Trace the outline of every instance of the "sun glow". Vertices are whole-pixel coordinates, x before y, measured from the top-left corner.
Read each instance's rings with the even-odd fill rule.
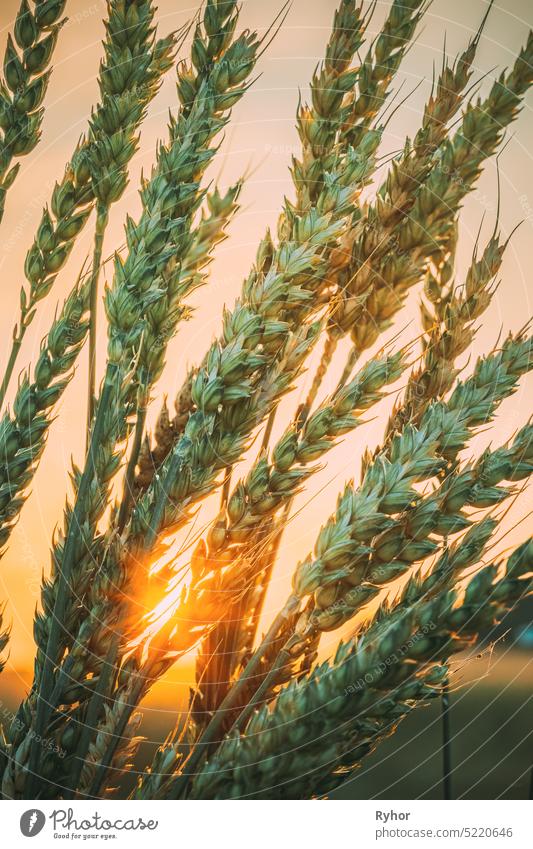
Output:
[[[139,633],[131,645],[149,644],[172,618],[187,592],[191,582],[190,549],[179,550],[179,544],[175,541],[166,548],[163,555],[154,562],[149,571],[146,584],[140,591],[142,606],[146,612],[142,617],[139,623]]]

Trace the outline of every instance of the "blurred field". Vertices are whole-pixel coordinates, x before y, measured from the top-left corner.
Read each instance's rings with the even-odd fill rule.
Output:
[[[452,789],[454,798],[475,799],[527,799],[530,792],[530,776],[533,765],[533,656],[530,652],[507,648],[504,641],[498,651],[484,650],[480,656],[460,657],[455,662],[451,677]],[[343,790],[335,794],[337,798],[442,799],[442,746],[441,703],[437,700],[424,709],[414,711],[374,753],[366,759],[363,766]]]
[[[453,737],[452,748],[452,790],[454,799],[527,799],[532,761],[532,741],[533,719],[531,688],[511,687],[506,689],[483,682],[453,699],[451,717]],[[334,794],[337,799],[442,799],[441,709],[438,702],[424,710],[416,711],[401,724],[396,732],[373,753],[343,790]]]

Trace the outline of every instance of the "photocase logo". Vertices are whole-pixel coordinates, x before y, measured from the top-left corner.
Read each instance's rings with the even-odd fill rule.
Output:
[[[33,837],[40,833],[44,826],[46,821],[45,815],[41,810],[35,809],[30,809],[22,814],[20,821],[20,829],[23,835],[27,837]]]

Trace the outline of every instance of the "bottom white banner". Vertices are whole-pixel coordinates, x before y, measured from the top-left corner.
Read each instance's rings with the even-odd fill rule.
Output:
[[[532,803],[516,801],[462,801],[446,802],[424,801],[337,801],[328,803],[281,801],[215,802],[142,802],[106,801],[44,802],[6,801],[0,804],[0,845],[7,848],[32,845],[36,849],[60,845],[65,842],[98,845],[102,843],[126,847],[149,846],[157,843],[158,849],[183,845],[200,849],[215,846],[219,849],[272,849],[274,841],[280,841],[282,846],[303,846],[307,849],[330,847],[336,843],[344,849],[366,849],[370,846],[422,848],[499,846],[511,849],[530,849],[533,844],[531,833]]]

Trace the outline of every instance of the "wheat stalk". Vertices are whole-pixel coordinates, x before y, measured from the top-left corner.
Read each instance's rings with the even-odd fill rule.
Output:
[[[515,110],[516,104],[516,98],[513,102],[513,109],[510,111],[514,114],[513,110]],[[518,83],[517,86],[517,88],[520,88],[520,83]],[[518,67],[520,67],[520,63],[518,63]]]
[[[270,270],[264,277],[256,272],[245,284],[243,304],[238,303],[234,313],[226,316],[224,341],[212,347],[205,372],[198,375],[194,388],[198,414],[189,420],[184,434],[163,467],[163,471],[133,508],[128,547],[121,554],[120,561],[125,564],[144,563],[163,531],[176,527],[186,519],[185,507],[206,494],[221,468],[237,459],[255,425],[268,414],[276,401],[290,386],[316,336],[317,328],[304,325],[287,340],[286,323],[270,316],[279,314],[282,308],[301,306],[302,313],[311,299],[302,284],[319,285],[322,254],[332,240],[360,185],[359,175],[364,177],[366,162],[349,160],[337,177],[337,184],[328,181],[321,194],[316,208],[300,218],[292,214],[293,238],[275,250]],[[146,680],[152,680],[165,670],[177,654],[186,651],[198,638],[194,630],[201,622],[211,626],[215,603],[224,596],[224,587],[240,581],[238,574],[242,569],[230,569],[224,576],[218,569],[212,577],[216,591],[215,595],[203,578],[212,571],[200,562],[187,596],[163,631],[151,644],[151,653],[143,668],[137,670],[139,697]],[[131,597],[126,582],[139,572],[117,563],[116,575],[125,598]],[[280,349],[284,350],[284,359],[264,382],[267,363]],[[136,614],[126,603],[123,637]],[[117,721],[121,726],[135,708],[132,701]],[[263,341],[263,352],[259,355],[249,353],[250,342],[254,348]],[[222,397],[228,406],[229,415],[217,411]],[[170,639],[177,620],[182,626],[174,639]],[[219,434],[216,442],[214,423],[218,421]],[[246,381],[247,375],[256,377],[251,385]],[[320,215],[323,207],[329,211]]]
[[[60,317],[56,322],[52,331],[50,347],[44,349],[41,355],[45,365],[50,369],[50,356],[52,356],[52,374],[58,374],[58,368],[68,369],[68,380],[71,376],[70,367],[75,357],[63,348],[57,349],[66,335],[79,347],[79,338],[86,339],[88,326],[89,285],[86,281],[80,294],[74,291],[68,299]],[[67,633],[72,634],[79,617],[79,603],[85,596],[91,581],[92,549],[85,551],[85,559],[79,562],[71,580],[70,588],[74,603],[65,618]],[[45,646],[48,638],[50,621],[55,599],[54,571],[50,580],[45,583],[43,590],[43,613],[36,616],[35,624],[35,634],[38,645]],[[195,234],[194,244],[198,245],[198,252],[192,254],[191,273],[198,262],[202,266],[208,259],[207,254],[210,249],[207,231],[211,232],[210,226],[218,220],[215,214],[213,219],[202,219]],[[28,423],[31,427],[27,436],[31,438],[32,454],[39,457],[44,445],[45,430],[38,439],[43,420],[41,413],[36,411],[37,419]],[[9,420],[5,443],[6,448],[2,448],[2,456],[10,456],[13,433],[17,434],[16,423]],[[16,481],[19,487],[18,491],[23,492],[22,485],[28,478],[29,463],[25,464],[25,475],[19,480],[14,477],[15,465],[9,470],[9,477],[12,483]],[[101,513],[103,503],[95,501],[95,515],[89,517],[91,524],[95,525]],[[73,305],[78,307],[76,314],[78,321],[76,325],[71,325]],[[73,659],[76,655],[75,651],[70,658],[70,677],[74,677]],[[30,387],[29,391],[32,397],[37,393],[37,386]],[[17,503],[11,491],[11,508]],[[228,197],[234,197],[235,188],[228,193]],[[4,533],[8,534],[11,526],[6,527]],[[68,381],[66,377],[60,391]],[[23,502],[22,497],[19,502],[20,507]],[[15,408],[19,407],[15,401]]]
[[[45,209],[34,244],[27,257],[25,269],[30,286],[29,295],[21,289],[21,313],[1,394],[5,393],[24,335],[34,317],[37,304],[50,291],[58,271],[66,261],[78,234],[87,220],[95,194],[91,183],[98,172],[93,163],[89,169],[89,159],[99,156],[104,162],[104,150],[110,141],[108,133],[112,133],[114,161],[107,155],[109,167],[116,170],[117,159],[121,160],[122,180],[126,179],[127,163],[134,149],[117,144],[121,123],[126,113],[128,132],[132,133],[142,120],[146,106],[155,94],[171,60],[175,41],[173,36],[153,42],[153,31],[142,21],[140,45],[131,31],[124,37],[124,20],[120,18],[124,3],[112,2],[109,7],[108,36],[105,46],[108,56],[115,54],[114,61],[102,66],[99,82],[103,99],[94,111],[89,138],[78,146],[61,183],[56,185],[52,196],[51,213]],[[25,493],[32,479],[44,447],[53,409],[73,376],[73,366],[86,338],[90,323],[87,315],[94,283],[94,274],[89,284],[80,281],[67,298],[43,345],[33,380],[25,373],[13,402],[13,415],[6,411],[2,422],[1,449],[5,464],[3,475],[3,501],[0,536],[3,545],[7,540],[25,499]],[[129,21],[134,21],[136,9],[131,5]],[[131,61],[136,57],[138,61],[132,74]],[[129,74],[126,59],[128,50],[130,55]],[[121,92],[112,96],[113,86]],[[42,620],[37,616],[36,629]]]
[[[333,306],[328,335],[321,360],[305,402],[300,413],[301,421],[305,420],[311,409],[322,381],[332,360],[341,331],[336,325],[339,294],[343,311],[346,304],[346,290],[354,286],[353,267],[357,244],[360,229],[364,231],[364,249],[375,264],[377,254],[388,257],[391,247],[390,235],[406,216],[413,204],[419,187],[428,176],[435,152],[446,136],[448,123],[460,106],[463,92],[471,76],[471,68],[483,27],[484,20],[476,36],[451,67],[445,64],[425,108],[422,124],[416,135],[412,145],[408,141],[399,160],[393,166],[377,195],[376,204],[363,213],[363,218],[350,229],[344,248],[352,252],[351,262],[337,272],[336,281],[338,292],[333,298]],[[288,504],[285,513],[279,522],[276,534],[276,543],[272,548],[269,567],[271,571],[283,530],[288,518],[290,506]],[[359,267],[363,277],[362,288],[370,285],[371,277],[363,262]],[[338,385],[344,385],[353,367],[353,355]],[[384,37],[388,29],[389,18],[380,37]],[[390,15],[394,18],[394,7]]]
[[[87,165],[81,165],[89,155],[96,156],[100,147],[95,129],[98,122],[109,131],[121,110],[127,110],[130,133],[143,117],[145,105],[157,90],[161,74],[166,70],[173,48],[173,38],[159,41],[147,56],[149,66],[143,76],[141,64],[134,75],[137,79],[130,92],[127,88],[117,100],[105,95],[93,118],[92,138],[78,149],[73,159],[77,170],[68,168],[63,182],[55,188],[52,200],[52,211],[59,223],[57,227],[46,209],[34,245],[27,256],[26,271],[31,285],[29,299],[21,289],[21,317],[18,334],[14,337],[17,351],[26,330],[34,317],[36,304],[47,294],[61,265],[66,261],[78,232],[83,226],[90,211],[90,203],[94,193],[88,185]],[[23,494],[34,473],[50,422],[49,412],[60,397],[72,375],[71,369],[84,341],[89,324],[83,322],[88,307],[86,285],[72,291],[65,304],[59,318],[55,321],[37,364],[34,384],[26,375],[14,401],[14,420],[6,413],[2,427],[2,456],[11,461],[7,467],[4,488],[9,495],[8,512],[2,518],[2,540],[4,544],[24,501]],[[107,47],[118,51],[117,38],[122,41],[123,31],[119,28],[111,31]],[[62,375],[62,381],[51,384],[52,379]],[[125,45],[135,55],[134,44]],[[119,146],[115,145],[115,156],[120,156]],[[113,70],[113,66],[106,68],[106,74]],[[112,6],[110,15],[118,10]],[[133,151],[129,148],[126,160]],[[11,373],[8,368],[7,382]]]

